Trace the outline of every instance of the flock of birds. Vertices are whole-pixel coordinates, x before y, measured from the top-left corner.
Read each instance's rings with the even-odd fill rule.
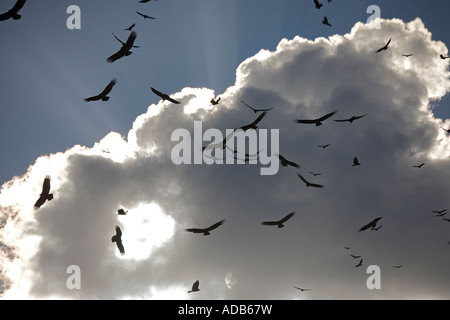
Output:
[[[131,24],[133,25],[123,30],[131,31],[126,41],[122,41],[113,33],[114,38],[121,44],[120,48],[106,59],[107,63],[112,63],[118,60],[131,55],[133,48],[139,48],[135,43],[138,34],[133,30],[135,23]],[[46,176],[43,182],[42,191],[34,205],[35,209],[40,208],[45,202],[53,200],[53,195],[50,191],[50,176]],[[258,125],[272,108],[261,109],[255,108],[241,100],[241,102],[255,113],[262,112],[254,121],[249,124],[236,128],[244,131],[252,129],[256,130]],[[98,101],[107,101],[110,99],[109,94],[117,83],[116,79],[112,79],[102,91],[95,95],[86,98],[83,100],[87,102]],[[27,0],[18,0],[10,10],[0,15],[0,21],[11,19],[18,20],[22,17],[19,13]],[[299,124],[321,126],[327,120],[336,114],[336,110],[317,118],[309,119],[300,119],[294,121]],[[187,228],[185,231],[206,236],[210,235],[212,231],[223,225],[226,220],[221,220],[205,228]],[[278,220],[263,221],[262,225],[283,228],[288,221],[295,215],[295,210]],[[115,232],[110,241],[114,243],[121,254],[125,254],[125,249],[122,240],[122,232],[119,226],[115,226]],[[382,217],[377,217],[359,229],[360,232],[367,230],[379,231],[382,226],[378,224]],[[301,165],[278,154],[280,164],[284,167],[293,167],[299,169]],[[176,104],[181,103],[168,95],[151,87],[152,92],[158,96],[164,101],[166,100]],[[296,173],[300,180],[308,187],[319,188],[325,187],[320,184],[311,182],[299,173]],[[342,119],[338,119],[333,121],[352,123],[367,116],[367,114],[363,114]],[[437,214],[436,217],[442,217],[445,221],[450,222],[450,219],[444,218],[447,213],[447,209],[442,210],[433,210],[432,212]],[[363,259],[361,255],[349,254],[353,259],[360,259],[354,268],[361,267],[363,263]],[[384,46],[374,51],[377,53],[388,50],[392,40],[392,37]],[[200,291],[198,279],[193,284],[191,289],[188,293]],[[230,136],[228,136],[219,145],[211,147],[220,147],[224,149]],[[362,165],[358,158],[354,156],[352,166],[354,167]],[[220,103],[221,97],[211,99],[211,104],[216,105]],[[137,11],[136,13],[146,19],[155,19],[155,18]],[[313,289],[294,286],[294,288],[302,292],[311,290]],[[314,0],[315,7],[319,9],[324,5],[317,0]],[[118,215],[126,215],[128,211],[119,208]],[[326,25],[331,26],[326,15],[322,23]],[[330,146],[330,144],[318,145],[317,146],[324,149]],[[250,155],[246,154],[246,162],[256,155]],[[309,173],[315,177],[322,174],[309,171]],[[408,59],[413,53],[401,54]],[[418,168],[422,168],[426,163],[412,166]],[[392,268],[400,268],[404,265],[393,265]],[[440,59],[448,59],[448,56],[440,55]],[[145,3],[152,0],[140,0],[139,3]],[[441,128],[450,134],[450,129]],[[344,247],[348,250],[352,247]],[[208,147],[203,147],[203,152],[204,150]]]

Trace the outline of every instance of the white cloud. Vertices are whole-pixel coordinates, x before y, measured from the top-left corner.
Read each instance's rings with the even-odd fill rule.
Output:
[[[164,102],[149,106],[148,111],[136,119],[126,139],[112,132],[91,148],[77,146],[64,152],[39,158],[26,174],[3,185],[0,194],[3,221],[1,241],[5,248],[2,258],[4,297],[43,298],[246,299],[301,299],[293,285],[315,288],[304,297],[315,299],[395,298],[423,297],[448,298],[448,284],[441,280],[447,275],[448,258],[440,253],[447,249],[448,224],[430,212],[446,207],[450,185],[449,138],[441,128],[450,124],[434,118],[429,106],[431,101],[442,97],[450,89],[448,63],[440,59],[438,54],[448,52],[444,44],[432,40],[431,34],[419,19],[407,23],[395,20],[381,20],[380,31],[357,22],[349,34],[311,41],[297,37],[291,40],[283,39],[274,52],[264,50],[243,62],[237,70],[236,84],[220,95],[221,103],[213,108],[209,102],[216,94],[208,88],[186,88],[172,95],[181,105]],[[259,176],[259,165],[174,165],[170,160],[172,131],[180,127],[192,131],[194,120],[203,120],[203,128],[235,128],[251,122],[258,116],[239,101],[261,108],[273,108],[260,123],[260,128],[280,129],[280,154],[301,165],[301,170],[282,167],[276,176]],[[349,253],[364,255],[364,265],[377,264],[382,268],[383,290],[369,291],[365,285],[368,276],[363,268],[357,268]],[[51,176],[55,198],[36,212],[32,208],[47,173]],[[80,265],[82,290],[67,290],[67,265]],[[319,117],[333,110],[339,112],[319,127],[294,123],[294,119]],[[293,210],[298,213],[281,229],[261,225],[261,221],[279,217]],[[185,227],[206,227],[223,219],[227,221],[208,236],[184,232]],[[121,225],[126,255],[121,257],[111,240],[115,225]],[[383,217],[380,231],[357,232],[360,227],[379,215]],[[323,190],[308,188],[297,178],[297,171],[311,180],[326,185]],[[231,272],[237,284],[232,290],[227,289],[223,278]],[[332,121],[362,114],[367,116],[350,124]],[[197,296],[186,293],[197,278],[202,286]],[[393,41],[387,51],[375,53],[390,37]],[[363,165],[354,169],[350,164],[356,155]],[[130,210],[127,216],[116,216],[120,207]],[[403,269],[392,269],[393,264],[405,264]],[[427,163],[420,170],[412,166],[423,162]],[[322,172],[314,178],[308,171]],[[316,146],[330,143],[326,150]],[[406,59],[401,53],[415,53]]]

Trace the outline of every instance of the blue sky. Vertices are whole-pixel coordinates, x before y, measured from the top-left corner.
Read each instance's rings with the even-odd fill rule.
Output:
[[[447,209],[450,186],[450,138],[441,128],[450,128],[449,61],[440,59],[439,54],[447,55],[450,3],[434,0],[392,1],[322,0],[323,8],[315,9],[313,0],[157,0],[143,4],[133,1],[80,0],[76,1],[27,1],[21,11],[21,20],[0,21],[2,71],[0,75],[0,146],[1,272],[1,295],[7,298],[132,299],[448,299],[450,295],[448,276],[448,221],[432,212]],[[259,165],[175,165],[172,156],[175,143],[170,134],[179,128],[193,133],[194,121],[202,120],[203,128],[230,129],[252,122],[258,116],[242,104],[241,100],[257,108],[271,108],[258,128],[279,130],[279,153],[299,164],[300,168],[280,167],[276,175],[259,175]],[[105,59],[120,48],[112,33],[125,42],[130,32],[123,30],[134,23],[137,36],[133,53],[109,65]],[[32,209],[46,175],[50,176],[54,198],[37,210]],[[382,290],[369,290],[366,285],[368,265],[378,265],[382,271]],[[70,290],[66,285],[68,266],[77,265],[81,270],[81,290]],[[69,5],[77,5],[81,11],[81,30],[69,30],[66,26]],[[84,102],[85,98],[100,93],[113,78],[117,80],[108,101]],[[126,254],[121,256],[110,239],[117,224],[122,228]],[[317,118],[334,110],[338,111],[320,127],[296,123],[292,120]],[[209,226],[220,220],[227,221],[208,236],[192,234],[184,229]],[[262,226],[261,221],[280,219],[291,211],[297,212],[282,229]],[[371,4],[380,7],[380,30],[367,23]],[[151,86],[182,102],[178,105],[164,102],[151,91]],[[364,225],[380,215],[382,229],[357,232]],[[296,174],[326,186],[322,189],[307,188]],[[334,122],[354,115],[367,115],[351,124]],[[201,292],[187,294],[194,280],[200,280]],[[5,12],[15,4],[14,0],[1,2],[0,12]],[[358,268],[350,254],[363,256],[363,268]],[[388,51],[374,52],[392,38]],[[216,107],[209,104],[211,97],[223,98]],[[128,210],[128,216],[117,216],[119,207]],[[362,166],[351,167],[354,156],[358,157]],[[156,17],[145,21],[136,11]],[[314,289],[301,293],[292,286]],[[328,17],[331,27],[321,24],[324,16]],[[413,53],[408,59],[400,54]],[[316,147],[328,143],[328,149]]]

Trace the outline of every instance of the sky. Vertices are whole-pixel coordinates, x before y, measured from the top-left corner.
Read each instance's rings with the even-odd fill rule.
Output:
[[[21,19],[0,21],[2,71],[0,75],[1,118],[0,261],[0,292],[2,299],[313,299],[450,299],[450,229],[449,216],[432,212],[447,209],[450,186],[450,138],[444,129],[450,129],[450,86],[447,55],[450,4],[435,0],[399,1],[322,0],[323,6],[316,10],[313,0],[248,0],[126,1],[76,1],[27,1],[20,11]],[[250,149],[202,154],[200,146],[222,141],[228,131],[251,123],[263,113],[249,110],[242,101],[255,108],[268,109],[247,141]],[[110,64],[105,60],[122,46],[113,35],[126,42],[132,24],[137,35],[132,54]],[[50,176],[53,199],[34,210],[45,176]],[[84,102],[85,98],[99,94],[112,79],[118,80],[106,101]],[[69,29],[66,22],[74,16],[69,5],[79,6],[80,29]],[[111,238],[119,225],[126,254],[121,255]],[[319,126],[295,122],[336,112]],[[205,228],[223,220],[223,224],[206,235],[186,231],[191,228]],[[279,220],[294,210],[294,214],[281,229],[261,222]],[[236,163],[234,157],[245,158],[245,153],[256,154],[255,163]],[[380,229],[358,231],[378,216]],[[151,91],[151,86],[181,103],[165,101]],[[280,166],[277,153],[300,166]],[[16,1],[2,1],[0,12],[7,12]],[[312,182],[324,188],[307,187],[297,174]],[[200,292],[188,293],[196,279],[200,281]],[[379,18],[370,22],[376,12],[368,9],[371,5],[379,9]],[[337,122],[354,116],[365,116],[352,122]],[[136,11],[148,14],[156,19],[143,19]],[[359,158],[360,166],[352,166],[354,157]],[[369,288],[373,278],[380,288]],[[116,215],[120,208],[128,211],[126,215]],[[321,24],[325,15],[332,26]],[[386,51],[377,52],[392,39]],[[273,173],[262,170],[273,164]],[[221,97],[217,106],[209,100]],[[373,275],[369,266],[378,267]],[[312,289],[302,292],[294,287]]]

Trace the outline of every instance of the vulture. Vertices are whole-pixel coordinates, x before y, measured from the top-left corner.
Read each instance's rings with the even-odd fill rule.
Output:
[[[114,79],[110,81],[110,82],[104,89],[100,94],[86,98],[83,100],[87,102],[102,100],[100,101],[107,101],[111,98],[110,97],[106,95],[108,95],[117,82],[116,79]]]
[[[27,0],[18,0],[12,8],[8,11],[4,13],[0,14],[0,21],[2,21],[10,19],[17,20],[21,19],[21,15],[17,13],[22,9],[22,8],[24,5],[26,1]]]
[[[294,288],[300,290],[301,292],[308,291],[312,290],[313,289],[302,288],[294,286],[293,285]]]
[[[425,164],[426,163],[422,163],[418,165],[413,165],[413,167],[418,168],[422,168]]]
[[[391,37],[388,42],[387,41],[386,45],[381,48],[375,51],[377,52],[377,53],[388,49],[388,47],[392,39]]]
[[[119,209],[118,211],[118,215],[126,215],[126,214],[128,211],[129,210],[125,211],[124,209]]]
[[[137,11],[136,12],[136,13],[143,17],[145,18],[143,19],[156,19],[156,18],[149,16],[145,14],[141,13]]]
[[[333,120],[336,122],[348,122],[352,123],[355,120],[362,118],[368,114],[363,114],[365,115],[357,116],[353,116],[349,118],[345,119],[337,120]]]
[[[123,247],[121,236],[122,238],[122,233],[120,227],[118,226],[115,227],[116,233],[116,234],[112,236],[111,241],[116,243],[117,247],[122,255],[125,253],[124,245]]]
[[[332,26],[329,22],[327,17],[325,15],[322,22],[324,25],[331,26]]]
[[[297,172],[298,177],[305,183],[307,187],[310,187],[323,188],[323,185],[312,183],[308,181],[302,176],[298,173]]]
[[[360,259],[359,263],[354,267],[361,267],[362,265],[363,259]]]
[[[212,105],[216,105],[219,104],[219,103],[221,99],[220,96],[219,98],[215,100],[214,98],[211,98],[210,102]]]
[[[317,0],[314,0],[315,7],[318,9],[319,9],[324,5],[322,4]]]
[[[199,280],[196,280],[193,284],[191,290],[187,291],[189,292],[187,293],[196,292],[200,291],[199,286]]]
[[[254,111],[254,113],[265,111],[269,111],[273,109],[274,108],[260,109],[256,109],[246,103],[242,100],[241,101],[242,103],[249,108]]]
[[[357,157],[355,157],[353,158],[353,162],[352,166],[359,166],[360,164],[360,163]]]
[[[293,211],[280,220],[276,221],[265,221],[261,223],[264,225],[272,226],[275,225],[279,227],[277,228],[281,228],[284,227],[284,223],[294,216],[295,215],[295,211]]]
[[[372,228],[372,229],[376,227],[377,223],[381,218],[382,220],[382,217],[378,217],[376,218],[366,225],[360,228],[359,231],[359,232],[364,231],[370,228]]]
[[[42,191],[37,201],[35,202],[34,207],[36,209],[40,208],[47,200],[49,201],[53,199],[53,194],[48,192],[50,192],[50,176],[47,175],[44,180],[43,184]]]
[[[280,160],[280,164],[285,167],[290,166],[297,168],[301,168],[299,167],[301,166],[296,163],[288,160],[284,157],[282,155],[278,154],[278,156]]]
[[[323,125],[322,124],[322,122],[327,119],[334,115],[337,111],[333,111],[319,118],[310,120],[309,119],[305,120],[295,120],[296,123],[309,124],[314,124],[317,126]]]
[[[132,55],[132,51],[129,51],[133,48],[135,39],[136,39],[137,35],[135,31],[132,31],[129,36],[126,42],[125,43],[121,42],[122,43],[122,47],[115,53],[106,59],[107,63],[112,63],[126,56]]]
[[[202,228],[192,228],[186,229],[186,231],[196,233],[203,233],[204,236],[209,235],[211,231],[217,228],[225,222],[225,220],[222,220],[218,222],[209,227],[201,229]]]
[[[168,95],[157,90],[152,87],[151,86],[151,90],[157,95],[162,98],[163,102],[166,100],[170,101],[171,102],[176,104],[180,104],[181,103],[173,99]]]

